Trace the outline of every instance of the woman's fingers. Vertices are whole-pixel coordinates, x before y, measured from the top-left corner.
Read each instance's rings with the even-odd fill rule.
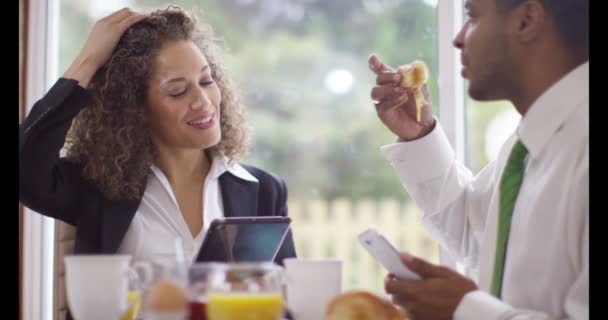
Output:
[[[148,15],[141,13],[136,13],[132,15],[127,17],[127,18],[120,22],[120,28],[123,32],[131,26],[136,23],[144,19]]]
[[[110,23],[118,23],[133,12],[133,10],[127,7],[125,7],[120,10],[116,11],[109,15],[104,18],[100,19],[101,20],[105,20]]]

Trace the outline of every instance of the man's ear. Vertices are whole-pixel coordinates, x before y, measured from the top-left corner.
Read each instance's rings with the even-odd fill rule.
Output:
[[[509,33],[515,36],[521,43],[525,44],[530,43],[536,40],[546,26],[547,18],[545,9],[541,0],[527,0],[512,9],[509,19]]]

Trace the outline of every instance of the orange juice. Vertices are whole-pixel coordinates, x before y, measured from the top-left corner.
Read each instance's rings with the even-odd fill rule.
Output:
[[[278,293],[209,293],[208,298],[207,312],[208,320],[231,320],[235,319],[244,320],[281,320],[283,312],[283,302],[282,295]]]
[[[139,299],[139,293],[136,291],[129,291],[127,297],[127,305],[131,305],[137,298],[138,300],[128,311],[122,318],[121,320],[136,320],[141,304],[141,299]]]

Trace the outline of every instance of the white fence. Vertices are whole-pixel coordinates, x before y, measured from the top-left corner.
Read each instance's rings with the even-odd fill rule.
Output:
[[[383,199],[378,201],[363,199],[352,201],[348,199],[340,199],[330,202],[319,199],[304,201],[294,199],[289,201],[289,214],[292,219],[292,226],[296,248],[299,257],[312,258],[337,258],[343,260],[343,290],[360,289],[368,290],[380,294],[384,294],[383,281],[386,272],[378,265],[358,242],[357,235],[369,226],[374,226],[382,232],[396,246],[435,263],[439,262],[439,249],[438,245],[421,225],[419,210],[411,200],[404,203],[394,199]]]

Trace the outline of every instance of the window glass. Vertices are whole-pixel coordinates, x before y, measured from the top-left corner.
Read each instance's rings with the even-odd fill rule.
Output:
[[[373,52],[392,65],[407,63],[419,58],[428,63],[431,76],[429,84],[433,101],[438,101],[437,73],[437,2],[430,0],[363,0],[359,1],[265,0],[192,0],[172,2],[190,11],[195,9],[202,18],[210,22],[229,50],[224,60],[241,91],[249,122],[255,134],[250,155],[245,162],[279,174],[286,180],[289,190],[289,208],[298,256],[310,258],[336,257],[343,260],[343,290],[364,289],[383,294],[383,278],[386,273],[370,257],[357,240],[357,234],[373,224],[399,247],[436,263],[439,259],[438,247],[421,225],[419,210],[410,199],[391,166],[381,155],[380,146],[395,142],[395,138],[380,122],[371,103],[370,90],[376,79],[367,66],[368,55]],[[125,6],[143,10],[166,7],[166,3],[159,1],[110,1],[62,0],[61,5],[59,71],[65,71],[80,49],[95,19]]]

